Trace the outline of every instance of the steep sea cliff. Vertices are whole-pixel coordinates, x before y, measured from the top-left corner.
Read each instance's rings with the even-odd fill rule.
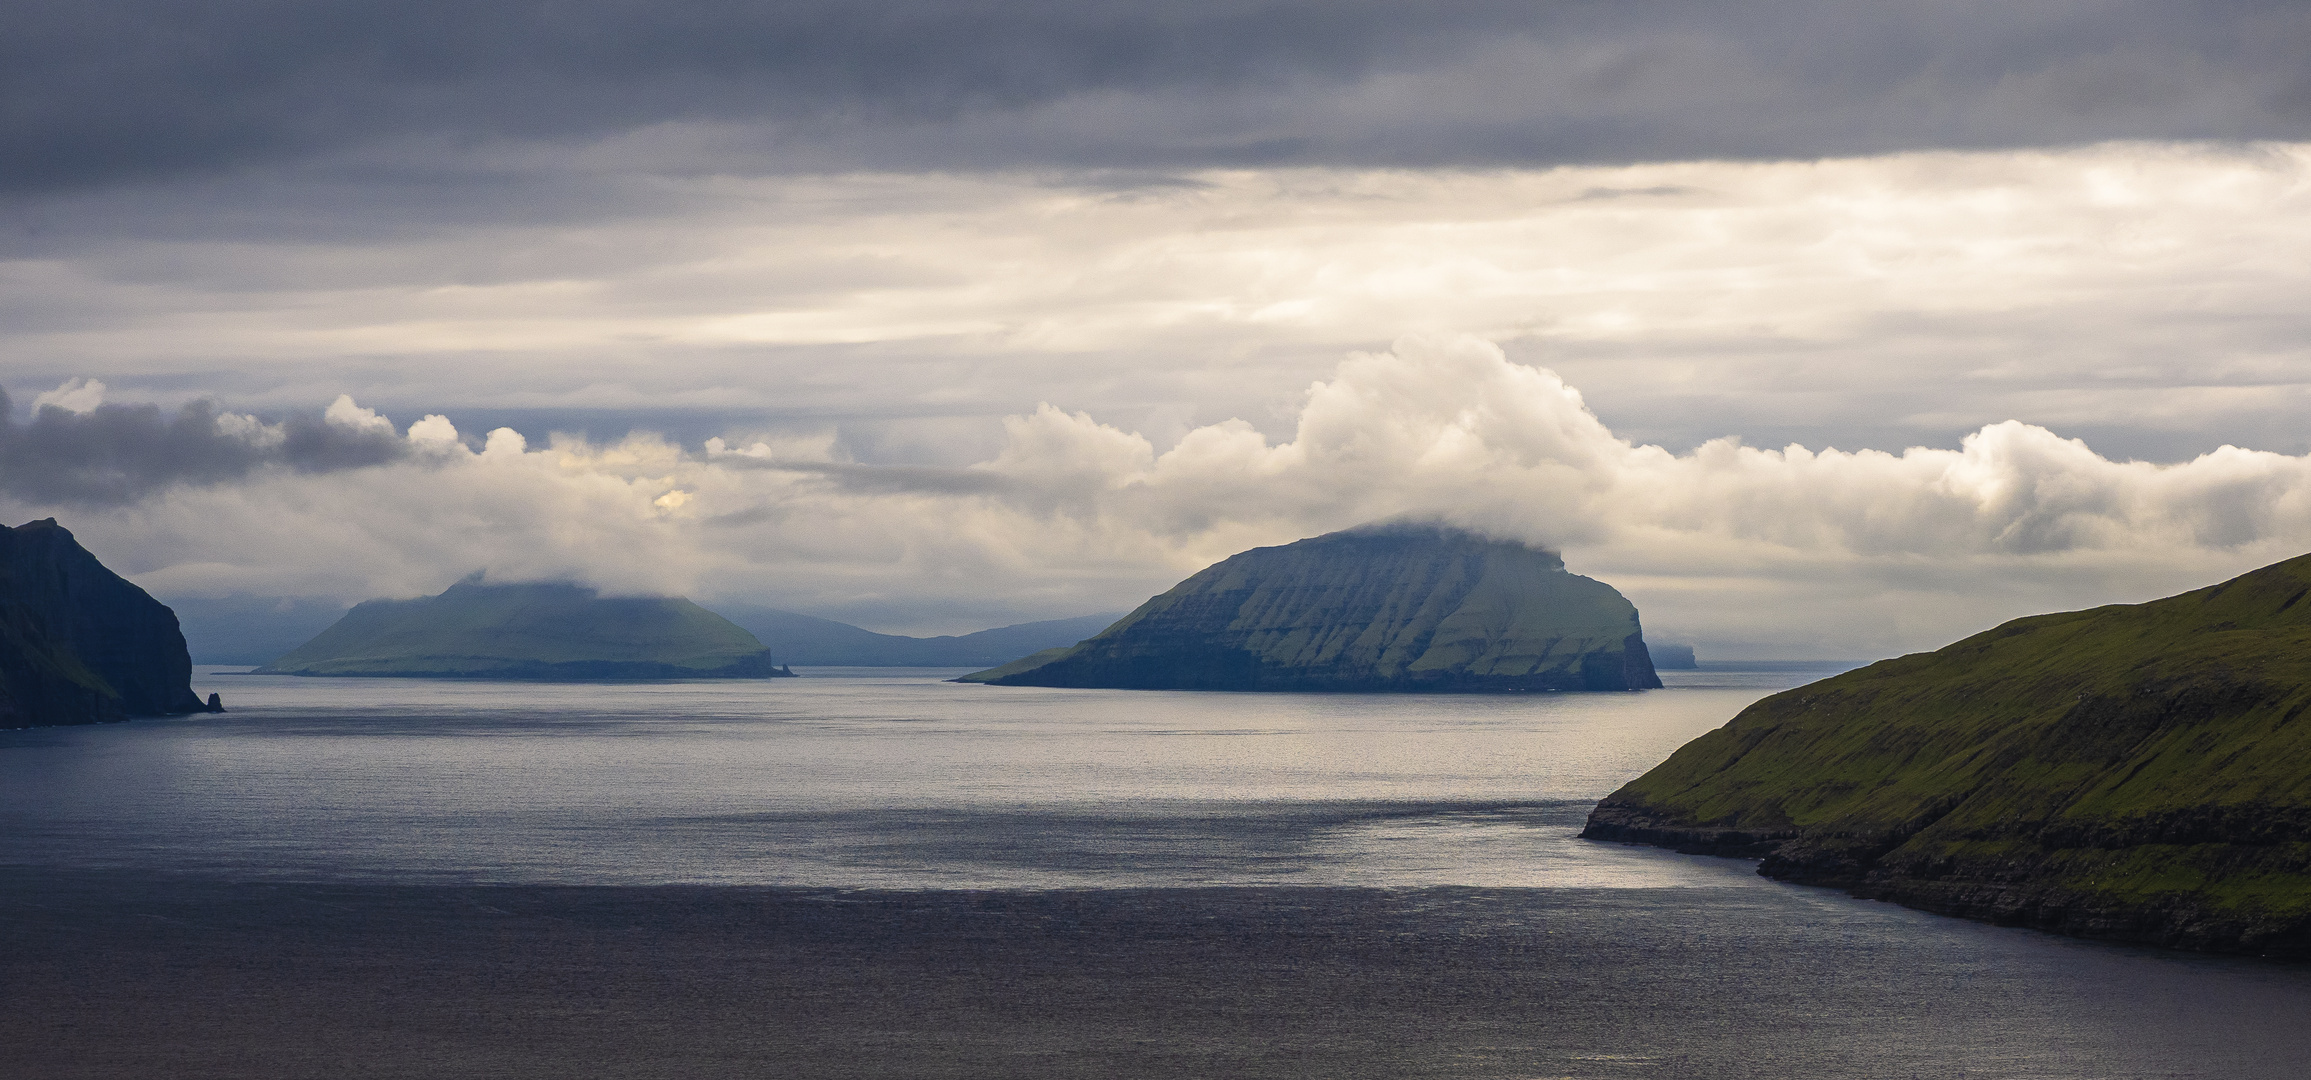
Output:
[[[106,722],[141,716],[184,714],[209,709],[190,691],[191,664],[183,637],[172,610],[108,569],[51,518],[12,528],[0,527],[0,728]]]
[[[1763,699],[1601,802],[1583,836],[1762,859],[1761,874],[1961,916],[2083,935],[2210,950],[2311,957],[2311,625],[2311,555],[2165,600],[2020,619],[1931,653],[1893,659]]]
[[[1635,608],[1609,585],[1566,572],[1561,558],[1549,552],[1436,525],[1368,527],[1241,553],[1196,574],[1091,639],[966,677],[965,681],[1005,685],[1219,690],[1489,692],[1644,689],[1661,686],[1646,652]]]

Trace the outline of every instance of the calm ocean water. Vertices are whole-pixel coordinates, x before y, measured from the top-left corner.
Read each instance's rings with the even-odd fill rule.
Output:
[[[1448,1014],[1483,1031],[1483,1054],[1433,1020],[1322,1041],[1335,1049],[1377,1039],[1355,1057],[1259,1058],[1285,1034],[1238,1033],[1200,1064],[1120,1069],[1079,1032],[1044,1065],[939,1069],[892,1049],[889,1069],[804,1068],[823,1075],[1366,1075],[1353,1062],[1393,1062],[1370,1075],[2298,1077],[2311,1057],[2311,975],[2297,968],[2116,947],[1951,920],[1756,878],[1751,864],[1575,840],[1589,804],[1757,698],[1822,672],[1670,672],[1671,688],[1647,693],[1405,697],[1079,691],[951,685],[927,670],[825,669],[799,680],[651,685],[552,685],[276,678],[204,671],[195,689],[223,693],[228,714],[87,728],[0,732],[0,867],[22,879],[353,890],[516,889],[521,897],[661,897],[769,896],[864,923],[824,923],[827,950],[880,934],[897,956],[926,946],[895,925],[995,905],[1018,921],[973,922],[973,970],[1095,953],[1052,927],[1091,927],[1138,993],[1155,993],[1183,941],[1218,950],[1195,994],[1226,994],[1233,974],[1305,945],[1304,923],[1344,956],[1379,951],[1341,979],[1381,970],[1431,989],[1491,971],[1509,989]],[[1274,1006],[1302,1019],[1386,1011],[1372,1000]],[[1077,1000],[1122,992],[1081,959]],[[1014,1035],[1046,1005],[971,1022]],[[1244,974],[1243,1001],[1292,999],[1284,992]],[[1192,1036],[1160,1025],[1144,1043]]]
[[[1692,886],[1746,881],[1743,867],[1577,842],[1571,836],[1591,803],[1763,693],[1805,677],[1780,672],[1692,675],[1674,692],[1513,697],[1289,695],[1083,691],[957,685],[914,669],[840,669],[793,681],[561,685],[207,675],[197,689],[223,693],[230,713],[109,727],[0,733],[0,858],[38,864],[222,871],[241,875],[582,884],[704,883],[914,889],[1254,885]]]

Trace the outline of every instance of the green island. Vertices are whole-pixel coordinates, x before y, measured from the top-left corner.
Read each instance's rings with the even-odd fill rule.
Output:
[[[2207,950],[2311,956],[2311,622],[2311,555],[2163,600],[2018,619],[1933,652],[1892,659],[1765,698],[1600,802],[1582,836],[1761,859],[1760,873],[1938,912],[2077,935]]]
[[[294,651],[256,669],[256,673],[325,676],[469,678],[551,680],[637,680],[790,677],[752,634],[686,599],[666,597],[602,597],[593,589],[566,583],[488,584],[476,576],[436,596],[402,600],[370,600],[355,606],[342,619]]]
[[[961,681],[1016,686],[1339,692],[1496,692],[1645,689],[1661,686],[1648,656],[1634,606],[1608,584],[1567,572],[1557,554],[1444,526],[1394,524],[1353,529],[1235,555],[1184,580],[1090,639],[964,677]]]

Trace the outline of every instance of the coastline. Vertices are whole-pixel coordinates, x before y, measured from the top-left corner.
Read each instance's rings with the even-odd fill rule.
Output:
[[[2255,863],[2274,860],[2269,849],[2222,843],[2142,845],[2149,851],[2116,847],[2018,852],[1997,863],[1887,858],[1919,829],[1870,837],[1839,836],[1829,843],[1816,842],[1797,829],[1771,831],[1698,827],[1610,797],[1599,804],[1578,836],[1588,840],[1663,848],[1686,854],[1757,860],[1759,875],[1789,884],[1837,889],[1859,899],[1880,900],[1939,915],[2103,941],[2298,963],[2311,960],[2311,916],[2276,917],[2167,892],[2151,902],[2131,902],[2105,891],[2068,884],[2084,876],[2148,856],[2211,877],[2258,870]]]

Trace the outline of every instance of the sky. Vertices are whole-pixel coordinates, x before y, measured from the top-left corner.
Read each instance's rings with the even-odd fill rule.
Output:
[[[0,49],[0,514],[61,520],[102,559],[163,599],[410,597],[474,573],[784,607],[898,633],[940,633],[1127,608],[1229,553],[1395,516],[1437,519],[1551,548],[1637,602],[1649,634],[1723,656],[1870,657],[1933,647],[2021,614],[2164,596],[2311,549],[2311,9],[2288,3],[1955,2],[1033,2],[75,3],[8,0]]]

